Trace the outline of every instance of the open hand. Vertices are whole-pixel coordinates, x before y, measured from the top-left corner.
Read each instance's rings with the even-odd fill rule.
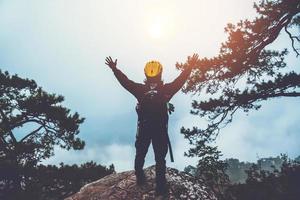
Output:
[[[117,60],[116,58],[114,62],[110,56],[108,57],[106,57],[105,62],[106,60],[105,64],[109,66],[111,69],[115,69],[117,64]]]
[[[190,57],[189,55],[188,58],[187,62],[188,66],[193,67],[195,67],[196,66],[199,59],[198,56],[199,58],[198,54],[194,53],[193,56]]]

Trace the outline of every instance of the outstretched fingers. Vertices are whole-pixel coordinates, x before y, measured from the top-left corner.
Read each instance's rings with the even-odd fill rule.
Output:
[[[105,62],[106,60],[105,64],[107,65],[111,65],[109,64],[113,63],[113,61],[111,57],[109,56],[110,57],[106,57]]]
[[[107,56],[105,60],[106,62],[105,61],[106,64],[109,63],[109,58]]]
[[[106,59],[105,59],[107,63],[111,62],[111,58],[110,57],[106,57]]]
[[[199,55],[195,53],[194,52],[193,56],[188,56],[188,61],[187,61],[190,66],[194,67],[197,63],[197,62],[199,59]]]
[[[196,60],[198,60],[199,55],[195,53],[193,55],[193,59]]]
[[[105,63],[105,64],[109,66],[109,67],[113,69],[114,67],[115,69],[117,64],[117,60],[116,58],[114,62],[113,60],[109,55],[107,58],[106,56]]]

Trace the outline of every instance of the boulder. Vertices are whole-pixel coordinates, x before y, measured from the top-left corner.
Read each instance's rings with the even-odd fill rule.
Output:
[[[109,175],[86,185],[81,188],[80,191],[65,199],[66,200],[148,200],[155,199],[155,166],[152,166],[145,169],[144,170],[147,179],[147,183],[142,186],[136,186],[136,178],[133,170]],[[188,200],[215,200],[216,198],[214,194],[209,190],[201,180],[196,180],[190,175],[172,168],[167,168],[166,176],[169,188],[169,196],[167,199],[173,200],[177,199]]]

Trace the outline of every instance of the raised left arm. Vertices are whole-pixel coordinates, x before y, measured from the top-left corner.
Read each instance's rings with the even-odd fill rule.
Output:
[[[190,75],[193,67],[196,63],[198,59],[198,55],[196,54],[193,55],[193,56],[188,59],[189,65],[188,67],[184,69],[181,73],[173,82],[169,83],[168,82],[165,86],[168,93],[171,97],[181,89],[186,81]]]

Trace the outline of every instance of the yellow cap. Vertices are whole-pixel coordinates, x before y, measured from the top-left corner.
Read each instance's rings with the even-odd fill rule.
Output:
[[[160,62],[156,61],[150,61],[146,63],[144,70],[146,76],[149,77],[154,77],[162,73],[162,64],[161,66]]]

